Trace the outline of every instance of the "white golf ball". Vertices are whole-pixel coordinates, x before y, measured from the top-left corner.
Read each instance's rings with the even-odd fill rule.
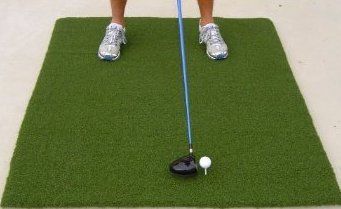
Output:
[[[211,159],[209,157],[205,156],[203,157],[201,157],[199,163],[202,168],[205,169],[209,168],[211,165]]]

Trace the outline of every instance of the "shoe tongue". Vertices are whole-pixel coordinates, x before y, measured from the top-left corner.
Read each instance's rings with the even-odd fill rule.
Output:
[[[108,28],[110,28],[113,29],[111,28],[123,29],[123,26],[120,24],[116,23],[112,23],[108,25]]]

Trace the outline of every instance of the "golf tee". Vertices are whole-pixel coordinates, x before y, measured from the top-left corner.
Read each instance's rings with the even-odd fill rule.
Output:
[[[207,169],[205,169],[205,175],[207,175]]]

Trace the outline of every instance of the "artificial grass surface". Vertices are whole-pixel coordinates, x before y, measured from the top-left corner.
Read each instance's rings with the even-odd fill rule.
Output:
[[[168,163],[186,153],[185,127],[182,88],[176,19],[127,18],[129,44],[125,46],[120,61],[111,63],[98,60],[96,53],[107,23],[108,18],[67,18],[57,21],[43,67],[23,121],[1,206],[12,207],[125,206],[194,206],[203,207],[266,206],[331,205],[341,203],[340,192],[332,170],[314,128],[303,99],[297,87],[274,27],[268,19],[217,19],[224,37],[229,41],[230,58],[222,62],[211,61],[206,57],[203,46],[198,46],[197,19],[185,19],[194,141],[197,156],[207,155],[212,158],[213,164],[208,176],[203,176],[202,172],[195,178],[183,179],[172,176],[168,171]]]

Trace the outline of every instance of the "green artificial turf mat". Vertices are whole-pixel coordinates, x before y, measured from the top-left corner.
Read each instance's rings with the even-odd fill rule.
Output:
[[[341,203],[341,196],[335,177],[293,76],[274,26],[268,19],[217,19],[223,35],[229,41],[230,57],[227,61],[216,62],[208,59],[203,46],[198,45],[198,21],[194,19],[185,19],[193,131],[197,157],[207,155],[211,157],[213,164],[206,177],[201,169],[198,177],[185,179],[174,177],[168,171],[168,163],[187,152],[182,85],[178,44],[177,19],[139,18],[127,18],[128,45],[124,46],[121,59],[116,62],[104,62],[99,60],[96,53],[109,18],[65,18],[57,21],[41,72],[27,110],[19,135],[1,205],[8,207],[124,206],[195,206],[202,207],[332,205]]]

